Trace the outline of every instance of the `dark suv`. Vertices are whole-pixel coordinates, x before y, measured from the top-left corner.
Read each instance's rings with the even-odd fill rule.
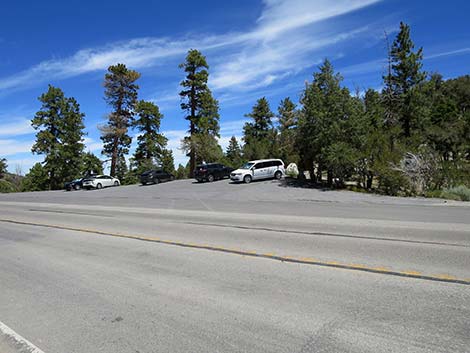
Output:
[[[168,181],[174,180],[174,175],[170,173],[166,172],[161,169],[157,170],[150,170],[145,172],[141,174],[140,178],[141,184],[145,185],[149,183],[158,184],[159,182]]]
[[[196,166],[194,173],[194,178],[199,182],[206,181],[211,182],[215,180],[222,179],[226,177],[228,178],[233,170],[233,168],[227,167],[222,164],[216,163],[210,163],[208,164],[203,164]]]

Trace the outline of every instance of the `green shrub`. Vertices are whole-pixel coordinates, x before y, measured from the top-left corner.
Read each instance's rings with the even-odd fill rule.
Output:
[[[404,176],[401,172],[393,169],[389,167],[382,167],[377,171],[378,177],[378,192],[384,194],[394,196],[406,196],[410,194],[410,189],[408,180]]]
[[[460,186],[449,188],[445,188],[447,189],[442,190],[440,197],[448,199],[458,200],[465,201],[470,201],[470,188],[467,187],[463,185],[458,185]]]
[[[0,179],[0,193],[7,193],[16,192],[17,190],[14,184],[3,179]]]

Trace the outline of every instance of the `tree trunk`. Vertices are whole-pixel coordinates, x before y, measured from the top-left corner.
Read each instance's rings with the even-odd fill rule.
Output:
[[[189,157],[190,157],[189,165],[190,165],[189,175],[190,179],[194,177],[194,172],[196,165],[195,157],[195,152],[193,146],[193,142],[192,138],[195,133],[195,121],[194,123],[196,112],[196,94],[194,84],[191,88],[190,100],[191,110],[190,115],[191,113],[190,122],[190,138],[191,140]],[[195,71],[191,74],[195,75]]]
[[[370,172],[368,172],[367,179],[366,189],[369,190],[372,188],[373,178],[373,174]]]
[[[317,169],[317,177],[316,179],[318,183],[322,183],[322,171],[323,173],[322,166],[322,165],[319,161]]]
[[[328,170],[327,173],[327,184],[330,188],[332,186],[333,182],[333,174],[331,170]]]
[[[116,136],[114,136],[113,141],[113,147],[112,154],[110,171],[110,175],[114,177],[115,175],[117,162],[118,152],[118,137]]]

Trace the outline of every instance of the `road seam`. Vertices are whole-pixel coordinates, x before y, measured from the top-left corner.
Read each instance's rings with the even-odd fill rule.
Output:
[[[269,259],[283,262],[305,264],[318,266],[358,271],[394,276],[425,280],[431,281],[470,285],[470,279],[464,279],[445,274],[428,275],[415,271],[396,271],[383,267],[373,267],[360,264],[351,264],[334,261],[322,261],[311,258],[302,257],[298,258],[289,256],[283,256],[270,253],[265,253],[201,244],[189,243],[178,241],[161,239],[159,238],[140,235],[135,235],[103,231],[92,229],[79,228],[67,226],[42,223],[21,221],[9,219],[0,219],[0,222],[23,225],[34,226],[72,231],[123,238],[145,241],[188,248],[201,249],[227,253],[245,256]]]
[[[470,245],[463,244],[439,242],[429,241],[413,240],[397,238],[380,237],[359,235],[335,233],[312,231],[291,230],[285,229],[276,229],[265,227],[245,226],[213,223],[193,222],[188,221],[186,222],[181,222],[184,224],[202,226],[206,226],[247,230],[256,230],[269,232],[293,234],[306,235],[347,238],[365,240],[376,240],[380,241],[409,243],[413,244],[426,245],[451,246],[452,247],[470,247]]]
[[[17,333],[0,321],[0,333],[4,335],[10,340],[14,341],[15,345],[17,346],[24,347],[27,351],[29,353],[44,353],[44,352],[33,344]]]

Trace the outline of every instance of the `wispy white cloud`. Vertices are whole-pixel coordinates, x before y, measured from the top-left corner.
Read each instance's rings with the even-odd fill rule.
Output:
[[[7,118],[0,115],[2,121],[4,120],[0,126],[0,137],[10,137],[24,135],[34,133],[34,129],[32,128],[30,120],[25,118]]]
[[[387,63],[386,59],[375,59],[372,60],[340,68],[337,70],[343,75],[348,76],[361,75],[373,73],[384,73],[386,69]],[[453,56],[458,55],[463,55],[470,54],[470,48],[463,48],[459,49],[449,51],[437,52],[433,54],[429,55],[423,54],[423,60],[428,60],[437,59],[443,57]]]
[[[185,38],[177,40],[172,40],[168,38],[139,38],[124,42],[112,43],[100,48],[84,49],[67,58],[48,60],[17,74],[0,79],[0,91],[24,88],[52,79],[64,79],[92,72],[105,70],[109,66],[121,61],[132,68],[142,68],[156,65],[171,57],[184,55],[190,47],[196,47],[206,49],[211,49],[230,44],[234,41],[228,36],[206,36],[198,39]]]
[[[450,51],[442,52],[429,55],[424,57],[424,59],[434,59],[443,57],[459,55],[470,54],[470,48],[463,48],[459,49]]]
[[[264,0],[265,6],[263,12],[258,20],[258,28],[249,35],[256,39],[266,40],[270,40],[302,27],[316,23],[357,10],[375,3],[381,0],[336,0],[333,2],[329,0]]]
[[[44,61],[30,68],[9,77],[0,78],[0,93],[28,87],[54,79],[64,79],[92,72],[103,71],[110,65],[121,61],[133,68],[144,68],[167,63],[177,57],[179,61],[189,48],[197,48],[205,52],[216,52],[219,63],[214,66],[211,83],[215,89],[233,89],[244,90],[267,86],[313,63],[312,52],[356,35],[365,29],[329,32],[317,24],[325,20],[357,10],[382,0],[337,0],[333,2],[326,0],[265,0],[262,14],[252,29],[245,32],[237,32],[215,35],[199,34],[181,38],[139,38],[127,41],[112,43],[99,48],[89,48],[80,50],[69,57]]]
[[[14,155],[20,153],[31,152],[31,148],[33,144],[33,142],[29,141],[20,141],[13,139],[0,139],[0,156],[4,157],[7,156]]]
[[[101,141],[97,141],[90,137],[85,137],[83,140],[84,145],[85,143],[85,150],[88,152],[99,152],[102,150],[103,146],[102,142]]]
[[[13,173],[19,172],[20,175],[24,175],[28,173],[31,167],[35,164],[44,160],[44,156],[38,155],[31,155],[29,154],[23,157],[21,156],[16,156],[12,159],[8,159],[7,164],[8,162],[8,172]]]
[[[343,75],[349,75],[353,76],[366,74],[374,72],[375,73],[379,73],[383,71],[387,63],[385,59],[377,59],[361,63],[352,65],[345,67],[339,69],[338,71]]]

